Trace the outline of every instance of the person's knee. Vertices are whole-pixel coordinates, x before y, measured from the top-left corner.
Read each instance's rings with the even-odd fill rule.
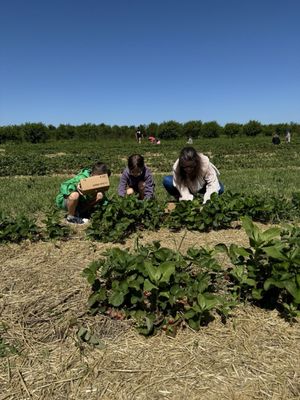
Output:
[[[164,187],[167,189],[168,188],[173,187],[173,177],[169,175],[167,177],[166,175],[163,179],[163,183],[162,181]]]
[[[78,200],[80,196],[81,195],[77,192],[73,192],[68,196],[68,200],[74,201],[78,201]]]
[[[223,183],[219,182],[220,188],[218,193],[219,195],[223,194],[225,189]]]

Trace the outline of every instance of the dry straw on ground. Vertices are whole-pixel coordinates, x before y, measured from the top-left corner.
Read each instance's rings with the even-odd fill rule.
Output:
[[[137,399],[190,399],[217,400],[224,399],[238,400],[261,399],[300,399],[300,347],[299,324],[291,325],[279,317],[276,311],[267,311],[248,306],[238,308],[231,319],[224,325],[218,319],[197,333],[188,329],[179,332],[175,339],[163,335],[147,338],[140,336],[128,323],[110,320],[100,315],[93,317],[87,314],[86,302],[90,288],[80,274],[89,262],[100,257],[103,251],[112,245],[84,241],[80,229],[70,242],[44,243],[1,246],[0,317],[2,338],[5,343],[16,347],[20,353],[0,358],[0,400],[9,399],[75,399]],[[145,233],[141,243],[161,240],[162,245],[183,251],[192,246],[212,246],[220,242],[247,244],[246,235],[241,231],[236,230],[213,232],[206,234],[188,232],[172,233],[163,230],[158,233]],[[80,326],[87,328],[99,338],[104,345],[104,349],[94,349],[77,339],[76,332]],[[132,248],[135,242],[131,238],[124,247]]]

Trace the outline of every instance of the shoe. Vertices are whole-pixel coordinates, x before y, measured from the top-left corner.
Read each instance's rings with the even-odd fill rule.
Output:
[[[68,215],[66,219],[68,221],[66,222],[77,224],[83,224],[85,223],[83,219],[79,217],[75,216]]]

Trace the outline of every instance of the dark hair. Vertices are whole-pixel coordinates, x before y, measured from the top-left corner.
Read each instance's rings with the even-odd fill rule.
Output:
[[[181,150],[179,156],[178,163],[175,171],[176,175],[176,179],[179,184],[183,184],[189,188],[193,192],[194,185],[199,178],[203,176],[203,172],[200,158],[197,151],[192,147],[186,147]],[[192,175],[188,176],[184,168],[183,169],[183,164],[188,161],[189,162],[194,162],[194,166]]]
[[[130,171],[136,168],[143,170],[145,165],[144,164],[144,158],[142,155],[138,154],[134,154],[130,156],[129,155],[128,162],[128,167]]]
[[[106,164],[102,162],[98,162],[94,164],[91,170],[91,175],[100,175],[107,174],[109,176],[111,175],[111,171],[110,170]]]

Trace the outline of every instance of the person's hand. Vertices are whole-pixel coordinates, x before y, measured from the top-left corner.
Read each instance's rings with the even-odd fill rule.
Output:
[[[132,195],[134,192],[133,188],[128,188],[126,192],[127,195]]]
[[[104,196],[102,192],[98,192],[96,195],[96,200],[97,202],[102,200]]]
[[[77,190],[79,194],[83,196],[83,194],[81,190],[81,187],[80,182],[77,186]]]

